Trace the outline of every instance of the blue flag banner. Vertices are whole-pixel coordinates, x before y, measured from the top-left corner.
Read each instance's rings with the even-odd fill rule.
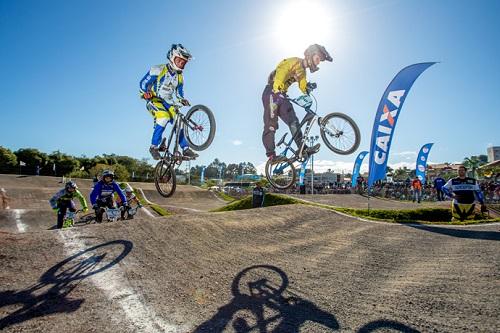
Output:
[[[429,63],[422,63],[411,65],[403,69],[396,75],[387,88],[384,93],[379,104],[375,118],[372,134],[370,149],[369,176],[368,181],[368,186],[371,187],[375,181],[384,179],[386,175],[386,169],[394,130],[402,107],[408,93],[414,82],[419,76],[423,72],[429,67],[436,63],[434,61]]]
[[[433,144],[434,143],[428,143],[424,145],[423,145],[417,157],[416,166],[416,175],[424,185],[426,182],[426,171],[428,155]]]
[[[359,153],[358,156],[355,161],[352,174],[352,180],[351,187],[356,187],[357,183],[357,177],[358,177],[360,172],[360,168],[364,158],[368,153],[368,151],[363,151]]]

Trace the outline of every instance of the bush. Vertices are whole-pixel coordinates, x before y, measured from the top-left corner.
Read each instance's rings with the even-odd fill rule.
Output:
[[[264,207],[280,205],[294,204],[301,203],[295,199],[290,197],[277,194],[272,194],[270,193],[265,195],[264,203]],[[247,196],[242,199],[236,201],[218,209],[214,210],[214,212],[230,211],[237,210],[249,209],[253,208],[252,205],[252,196]]]
[[[104,170],[113,170],[115,174],[115,179],[121,181],[128,181],[129,179],[129,173],[127,169],[122,165],[118,164],[111,165],[103,164],[97,164],[89,170],[89,174],[92,176],[98,174],[96,175],[100,176]]]

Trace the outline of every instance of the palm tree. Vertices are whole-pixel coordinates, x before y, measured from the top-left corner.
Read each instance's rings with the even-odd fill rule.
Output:
[[[465,158],[463,162],[463,164],[466,168],[471,169],[472,175],[472,177],[477,178],[476,169],[477,171],[478,167],[484,164],[486,164],[476,156],[472,156],[469,158]]]

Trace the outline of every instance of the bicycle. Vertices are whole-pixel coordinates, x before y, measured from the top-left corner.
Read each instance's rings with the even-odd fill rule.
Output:
[[[113,222],[117,221],[121,214],[122,209],[113,207],[114,208],[104,207],[98,207],[95,211],[95,219],[97,223],[101,223],[103,220],[104,215],[105,213],[106,217],[107,222]]]
[[[159,194],[165,197],[170,197],[175,192],[176,186],[176,177],[175,168],[181,165],[184,160],[188,160],[182,154],[179,150],[180,130],[184,129],[184,134],[189,144],[190,148],[197,151],[202,151],[209,147],[213,140],[215,135],[216,127],[215,119],[211,110],[207,107],[203,105],[196,105],[190,108],[185,116],[180,112],[180,108],[184,105],[174,105],[177,111],[173,121],[173,128],[170,133],[167,144],[165,144],[166,138],[163,138],[160,148],[163,153],[160,160],[157,164],[154,171],[154,176],[155,186]],[[147,107],[157,111],[157,109],[151,101],[148,101]],[[174,144],[172,151],[170,146]]]
[[[129,206],[123,209],[121,213],[121,219],[123,220],[134,219],[134,217],[139,209],[143,207],[141,206],[137,206],[133,207]]]
[[[347,155],[353,153],[359,147],[360,141],[360,131],[357,125],[352,118],[342,113],[334,112],[321,117],[316,113],[318,104],[315,97],[310,93],[296,98],[285,97],[290,102],[304,109],[306,113],[300,124],[299,128],[306,126],[301,143],[297,150],[294,150],[291,145],[295,138],[298,132],[286,143],[285,140],[288,133],[284,134],[277,144],[277,146],[285,145],[285,148],[280,155],[282,158],[277,163],[270,160],[266,163],[265,170],[266,177],[270,184],[274,187],[282,190],[287,189],[294,184],[297,176],[294,162],[301,162],[304,169],[309,157],[304,150],[305,146],[305,141],[308,136],[311,129],[316,120],[320,128],[320,133],[323,140],[327,147],[333,152],[342,155]],[[308,86],[310,92],[316,88],[316,84],[310,83]],[[312,111],[313,97],[316,108]],[[289,157],[286,156],[291,153]]]
[[[83,211],[80,209],[73,212],[69,211],[69,210],[67,211],[63,220],[63,224],[62,228],[64,229],[65,228],[73,227],[75,224],[76,215]]]

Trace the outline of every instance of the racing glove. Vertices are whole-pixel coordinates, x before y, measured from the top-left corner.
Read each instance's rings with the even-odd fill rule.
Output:
[[[317,88],[317,84],[312,82],[308,82],[306,86],[306,90],[308,95],[309,95],[309,93],[313,91],[313,90]]]
[[[181,98],[179,102],[183,105],[185,106],[189,106],[191,105],[189,101],[187,99]]]
[[[154,97],[154,93],[150,92],[146,92],[142,94],[142,98],[146,100],[149,100],[153,98]]]

